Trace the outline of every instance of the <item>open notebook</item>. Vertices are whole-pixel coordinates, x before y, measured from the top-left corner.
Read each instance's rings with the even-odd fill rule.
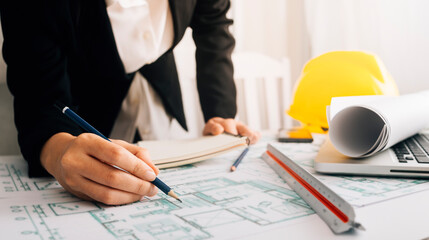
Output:
[[[150,156],[155,165],[160,169],[179,166],[205,160],[224,153],[228,151],[246,147],[248,144],[248,137],[239,137],[225,134],[221,134],[216,136],[206,136],[194,139],[178,140],[148,141],[139,141],[138,145],[149,150]]]

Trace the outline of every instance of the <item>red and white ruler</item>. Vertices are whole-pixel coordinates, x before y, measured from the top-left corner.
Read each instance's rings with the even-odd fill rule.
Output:
[[[307,171],[286,156],[270,144],[268,144],[267,151],[263,154],[263,158],[274,171],[287,182],[288,185],[322,218],[335,233],[341,233],[354,228],[365,230],[362,225],[354,221],[355,217],[355,214],[352,206],[342,198]]]

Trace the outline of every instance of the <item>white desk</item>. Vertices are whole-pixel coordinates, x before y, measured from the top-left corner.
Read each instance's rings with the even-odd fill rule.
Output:
[[[336,236],[321,219],[315,216],[312,220],[304,223],[300,223],[247,237],[245,238],[250,240],[257,239],[324,239],[387,239],[392,240],[396,239],[400,240],[407,239],[423,239],[429,237],[429,191],[425,191],[389,200],[385,202],[371,205],[361,208],[355,209],[358,221],[366,227],[366,231],[354,231]]]

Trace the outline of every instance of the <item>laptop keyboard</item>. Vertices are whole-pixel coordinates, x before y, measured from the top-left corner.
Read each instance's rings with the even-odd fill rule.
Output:
[[[420,163],[429,164],[429,134],[417,134],[403,141],[398,143],[391,148],[395,153],[400,163],[416,162]]]

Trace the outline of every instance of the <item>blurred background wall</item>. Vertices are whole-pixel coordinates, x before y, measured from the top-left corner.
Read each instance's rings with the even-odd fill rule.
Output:
[[[291,67],[291,78],[293,82],[297,79],[304,64],[311,58],[326,52],[336,50],[360,50],[369,51],[379,56],[396,81],[401,94],[413,92],[429,88],[429,83],[427,69],[429,69],[429,16],[427,12],[429,8],[429,1],[422,0],[271,0],[233,0],[231,14],[235,21],[233,30],[237,40],[237,46],[236,51],[256,51],[278,59],[285,57],[290,59]]]
[[[3,59],[1,51],[0,52],[0,84],[6,82],[6,66]],[[1,30],[0,32],[0,46],[4,45],[3,44],[3,35]]]

